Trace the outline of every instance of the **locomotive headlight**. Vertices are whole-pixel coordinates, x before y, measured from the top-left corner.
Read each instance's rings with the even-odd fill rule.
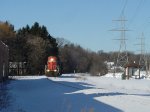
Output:
[[[53,59],[52,57],[50,60],[51,62],[55,60]]]
[[[45,71],[49,72],[51,70],[48,69]]]
[[[54,72],[58,71],[56,70],[55,68]]]

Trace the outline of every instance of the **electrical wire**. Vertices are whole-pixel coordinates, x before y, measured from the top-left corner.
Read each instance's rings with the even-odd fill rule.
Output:
[[[146,0],[140,0],[138,5],[137,6],[133,15],[131,19],[130,20],[128,27],[130,27],[133,23],[135,19],[138,15],[145,1]]]
[[[128,0],[125,0],[123,7],[121,11],[120,17],[121,16],[124,14],[125,9],[127,5]]]

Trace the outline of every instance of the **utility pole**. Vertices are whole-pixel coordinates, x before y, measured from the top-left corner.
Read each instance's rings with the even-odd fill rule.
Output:
[[[116,67],[123,67],[128,63],[128,56],[126,48],[126,39],[127,41],[126,36],[126,32],[130,30],[126,29],[125,23],[128,21],[125,19],[123,12],[121,16],[120,19],[116,20],[114,20],[112,21],[120,22],[120,27],[116,29],[111,30],[111,31],[115,31],[120,32],[120,38],[119,39],[115,39],[115,40],[119,40],[120,41],[120,45],[117,58],[116,63]],[[116,72],[116,68],[115,68],[114,72]]]

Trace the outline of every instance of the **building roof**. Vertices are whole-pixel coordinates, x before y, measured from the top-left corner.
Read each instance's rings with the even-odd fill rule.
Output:
[[[140,65],[135,63],[131,63],[127,64],[124,66],[125,68],[129,67],[140,68]]]

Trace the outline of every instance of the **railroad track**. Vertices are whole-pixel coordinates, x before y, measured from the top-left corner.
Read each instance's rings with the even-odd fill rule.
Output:
[[[86,89],[87,88],[99,89],[103,89],[105,88],[93,87],[95,86],[91,87],[88,87],[80,85],[75,85],[77,84],[70,85],[63,83],[59,81],[55,81],[51,80],[48,76],[47,79],[47,80],[51,81],[53,83],[63,86],[71,88],[78,90]],[[76,83],[77,83],[77,82],[76,81]],[[80,82],[79,81],[79,83],[80,83]],[[80,87],[81,86],[83,87]]]
[[[53,83],[63,86],[75,89],[79,90],[80,88],[80,90],[84,88],[78,87],[77,88],[78,84],[77,86],[73,85],[69,85],[58,81],[54,81],[47,77],[47,80],[51,81]]]

